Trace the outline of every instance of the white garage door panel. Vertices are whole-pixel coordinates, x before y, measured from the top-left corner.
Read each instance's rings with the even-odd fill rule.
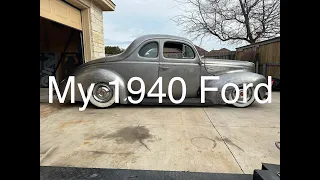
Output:
[[[80,30],[82,30],[81,21],[81,14],[79,10],[59,0],[40,0],[40,16],[60,23],[74,28]]]

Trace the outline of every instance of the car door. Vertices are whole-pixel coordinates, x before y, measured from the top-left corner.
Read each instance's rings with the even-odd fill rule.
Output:
[[[185,81],[186,85],[186,98],[191,98],[197,96],[200,85],[200,67],[199,63],[200,61],[198,56],[195,50],[192,45],[187,42],[179,40],[161,39],[160,42],[160,50],[159,55],[160,59],[159,66],[159,77],[163,77],[163,93],[168,94],[168,88],[170,80],[174,77],[181,77]],[[182,92],[182,84],[178,81],[174,81],[172,88],[172,94],[175,99],[180,99]]]
[[[116,62],[111,67],[122,76],[127,83],[132,77],[138,77],[142,79],[145,86],[145,95],[148,92],[156,81],[158,77],[159,55],[159,43],[158,39],[154,39],[150,40],[147,40],[143,42],[131,53],[129,57],[122,61]],[[133,81],[131,85],[132,90],[137,91],[141,89],[141,85],[139,81]]]

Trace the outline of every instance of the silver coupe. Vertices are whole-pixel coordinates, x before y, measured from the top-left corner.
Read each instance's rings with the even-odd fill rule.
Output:
[[[255,87],[260,83],[266,83],[266,78],[260,74],[254,73],[254,63],[236,60],[227,60],[206,58],[200,57],[194,45],[190,40],[180,37],[168,35],[154,35],[142,36],[134,40],[125,51],[120,54],[105,57],[87,62],[78,67],[71,75],[75,77],[75,83],[81,83],[84,90],[88,89],[91,83],[95,83],[90,99],[92,104],[99,108],[112,107],[115,103],[115,86],[108,84],[118,78],[119,82],[119,104],[131,104],[127,97],[131,96],[134,99],[136,95],[129,93],[127,85],[130,78],[135,77],[140,77],[143,81],[145,85],[144,97],[140,104],[159,104],[158,98],[147,96],[147,92],[151,89],[159,77],[162,77],[162,93],[168,94],[168,87],[170,80],[174,77],[180,77],[185,81],[186,89],[185,100],[180,104],[184,105],[217,104],[225,104],[221,94],[222,87],[227,83],[233,83],[239,86],[240,94],[238,101],[231,104],[236,107],[249,107],[255,100],[253,95]],[[200,102],[201,81],[201,76],[219,76],[219,80],[207,80],[204,87],[216,87],[218,91],[205,91],[205,103]],[[183,92],[181,83],[177,82],[172,85],[172,97],[179,99]],[[253,83],[253,86],[247,90],[247,101],[243,102],[243,84]],[[231,101],[235,95],[235,88],[228,87],[225,96]],[[258,94],[260,99],[266,99],[266,88],[259,88]],[[82,101],[81,95],[79,89],[75,89],[75,101]],[[141,86],[140,82],[134,81],[131,86],[133,90],[139,90]],[[65,90],[66,80],[63,80],[60,85],[60,92]],[[167,96],[163,99],[162,104],[173,104]],[[153,88],[156,90],[152,93],[157,93],[157,88]],[[66,97],[70,97],[70,91]]]

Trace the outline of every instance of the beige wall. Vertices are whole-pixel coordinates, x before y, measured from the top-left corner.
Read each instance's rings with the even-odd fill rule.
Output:
[[[98,58],[105,57],[104,42],[103,16],[103,10],[113,11],[114,7],[109,9],[105,6],[107,5],[102,5],[101,2],[106,2],[110,3],[110,1],[106,0],[67,0],[67,1],[80,9],[81,9],[82,16],[83,30],[84,37],[85,55],[85,61],[87,62]]]

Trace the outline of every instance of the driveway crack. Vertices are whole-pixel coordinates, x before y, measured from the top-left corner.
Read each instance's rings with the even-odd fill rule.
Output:
[[[218,133],[218,135],[219,135],[221,139],[224,143],[235,160],[239,167],[243,173],[244,174],[245,174],[242,168],[234,155],[230,149],[228,145],[225,141],[221,134],[220,133],[211,120],[208,115],[204,108],[202,108],[206,115],[209,120],[214,128]]]

